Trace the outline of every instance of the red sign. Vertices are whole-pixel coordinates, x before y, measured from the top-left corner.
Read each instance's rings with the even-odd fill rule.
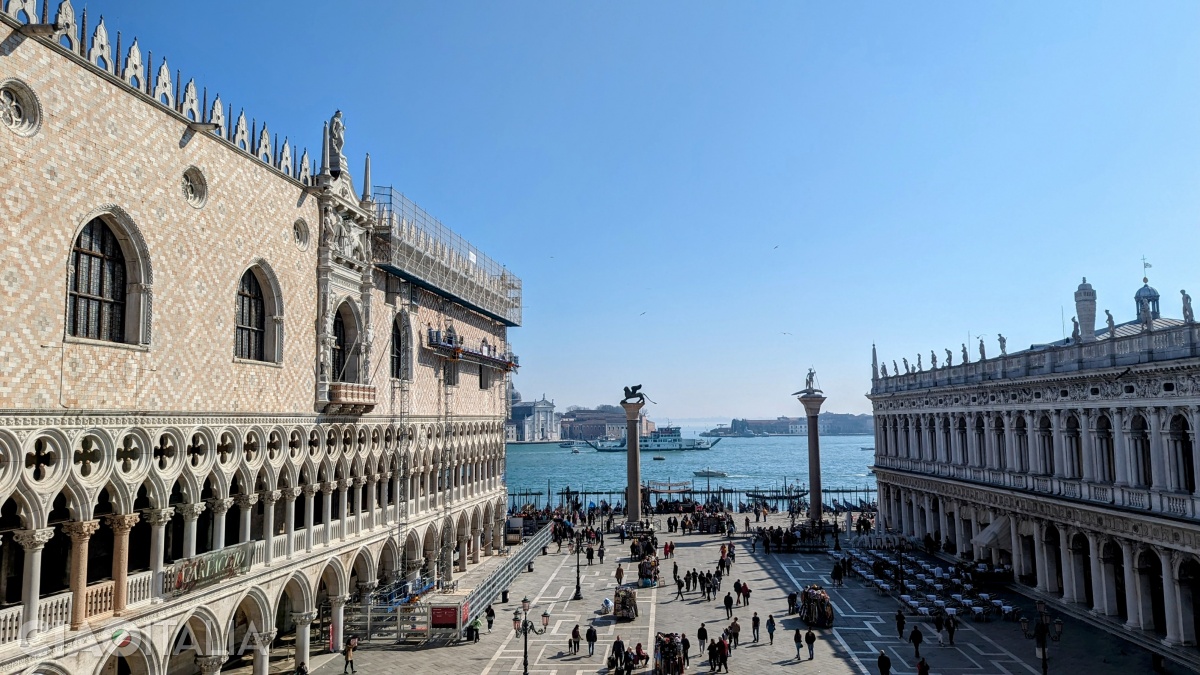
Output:
[[[456,604],[449,606],[436,606],[431,608],[431,628],[458,628],[458,612],[459,608]]]

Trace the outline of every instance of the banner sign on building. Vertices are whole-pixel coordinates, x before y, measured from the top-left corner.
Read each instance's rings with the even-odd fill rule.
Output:
[[[256,542],[249,541],[175,562],[163,571],[163,595],[179,596],[220,582],[248,572],[252,563]]]

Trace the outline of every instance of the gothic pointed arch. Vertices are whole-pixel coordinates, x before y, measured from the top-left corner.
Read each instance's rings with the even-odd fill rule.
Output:
[[[276,363],[282,362],[283,346],[283,300],[278,278],[269,264],[261,258],[254,261],[241,275],[236,295],[235,332],[235,359]]]

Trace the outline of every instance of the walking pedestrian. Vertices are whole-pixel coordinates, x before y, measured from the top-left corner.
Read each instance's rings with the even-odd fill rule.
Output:
[[[599,563],[602,565],[604,563],[605,549],[603,542],[601,542],[597,551]]]
[[[740,579],[739,579],[734,582],[733,586],[733,590],[736,595],[736,603],[739,607],[742,603],[742,583]]]
[[[741,627],[736,617],[735,617],[729,628],[730,638],[730,645],[732,649],[736,649],[740,642],[740,633]]]
[[[595,549],[590,545],[585,549],[585,554],[587,561],[587,565],[590,566],[593,564],[593,560],[595,555]]]
[[[881,650],[877,663],[879,675],[891,675],[891,661],[885,652]]]
[[[731,618],[733,609],[734,603],[731,593],[727,592],[727,593],[724,599],[724,605],[726,610],[727,616],[726,618]]]
[[[343,651],[344,661],[343,675],[345,675],[348,670],[351,674],[356,672],[354,662],[354,652],[356,648],[356,643],[353,639],[347,643]]]
[[[676,577],[675,581],[677,586],[677,598],[682,600],[685,599],[684,594],[684,582],[682,578]]]
[[[309,675],[309,670],[304,662],[300,662],[297,666],[292,675]]]
[[[697,638],[700,646],[703,648],[705,644],[708,639],[708,633],[706,627],[704,623],[702,623],[697,631]]]
[[[743,605],[748,606],[749,604],[751,590],[747,583],[743,583],[742,592],[744,600]]]
[[[756,612],[753,613],[751,624],[752,626],[752,641],[756,643],[759,641],[760,629],[760,618]]]
[[[623,581],[624,572],[623,568],[620,563],[614,573],[618,586],[622,585]]]
[[[482,624],[477,616],[470,624],[473,640],[474,643],[478,643],[480,639]]]
[[[944,646],[944,640],[943,633],[945,625],[945,619],[939,614],[934,617],[933,624],[937,634],[939,646]]]
[[[773,615],[769,615],[766,624],[766,626],[769,638],[769,643],[773,645],[774,634],[776,627],[776,623],[773,617]]]
[[[589,652],[589,657],[594,656],[595,645],[598,639],[597,632],[594,625],[590,625],[585,634],[585,638],[588,644]]]
[[[902,610],[898,609],[895,618],[896,627],[897,627],[898,638],[904,640],[904,631],[906,620]]]
[[[921,658],[919,652],[921,643],[923,642],[923,635],[918,626],[914,626],[909,636],[909,642],[913,644],[915,652],[914,654],[914,658],[919,659]]]
[[[801,652],[804,642],[804,637],[801,633],[799,628],[796,628],[794,635],[794,642],[796,650],[796,659],[801,660]]]
[[[495,618],[495,612],[491,605],[488,605],[485,611],[485,615],[487,623],[488,631],[490,633],[492,629]]]
[[[798,596],[796,592],[793,592],[788,595],[788,615],[796,613],[796,605]]]
[[[718,644],[718,654],[720,661],[720,665],[724,668],[724,672],[728,674],[728,662],[730,654],[730,646],[728,640],[722,639]]]
[[[925,658],[922,657],[917,666],[917,675],[930,675],[930,667]]]
[[[958,620],[956,616],[950,615],[952,616],[947,617],[946,628],[949,644],[950,646],[954,646],[954,635],[958,627]]]
[[[719,647],[714,639],[710,641],[707,650],[709,658],[710,673],[715,671],[718,668],[720,661],[718,654]]]
[[[576,624],[571,633],[570,642],[570,654],[578,654],[582,637],[579,624]]]
[[[814,660],[814,647],[816,639],[814,632],[810,628],[805,635],[805,642],[808,650],[809,660]]]
[[[683,655],[684,668],[690,665],[690,658],[689,653],[691,644],[686,635],[687,634],[681,634],[681,648]]]

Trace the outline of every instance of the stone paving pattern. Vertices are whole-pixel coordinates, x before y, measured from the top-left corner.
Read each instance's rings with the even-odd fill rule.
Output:
[[[628,568],[628,550],[608,536],[606,563],[582,567],[583,601],[571,601],[575,585],[575,559],[564,551],[537,558],[535,572],[522,574],[512,586],[509,604],[494,604],[498,619],[491,633],[485,631],[479,643],[422,648],[366,643],[355,657],[360,673],[478,673],[482,675],[522,672],[522,640],[513,636],[511,617],[525,595],[533,602],[529,617],[540,624],[541,611],[548,609],[552,618],[547,634],[529,637],[529,672],[543,674],[608,673],[604,659],[616,634],[630,644],[641,642],[651,651],[655,631],[685,632],[693,644],[693,657],[686,673],[708,672],[707,657],[696,658],[696,628],[704,621],[712,637],[728,624],[721,600],[737,579],[751,584],[751,607],[735,607],[734,614],[743,625],[742,644],[730,657],[730,672],[756,673],[786,668],[807,673],[875,675],[879,649],[889,652],[895,675],[916,673],[912,645],[897,638],[894,617],[898,602],[853,578],[841,589],[828,588],[832,559],[827,555],[750,553],[748,540],[739,538],[736,561],[716,600],[704,603],[695,590],[678,601],[674,585],[639,590],[640,618],[628,623],[597,613],[602,598],[612,596],[618,559]],[[926,633],[922,651],[936,675],[1036,675],[1042,671],[1031,641],[1023,638],[1018,622],[962,622],[953,647],[939,647],[930,623],[909,616],[906,634],[916,623]],[[1089,675],[1151,673],[1150,653],[1064,615],[1064,639],[1051,647],[1050,673],[1060,673],[1086,666]],[[827,587],[836,608],[835,627],[819,631],[814,661],[794,659],[793,630],[804,626],[797,617],[786,617],[786,597],[794,587],[815,582]],[[663,561],[664,576],[670,582],[672,563],[678,563],[680,571],[714,569],[722,539],[714,535],[679,535],[675,559]],[[576,623],[584,631],[590,621],[601,636],[594,656],[589,658],[585,642],[579,655],[567,655],[567,639]],[[343,671],[343,659],[336,654],[314,656],[314,674],[325,675]],[[750,617],[757,610],[763,622],[760,643],[751,642]],[[773,614],[779,624],[773,645],[767,644],[766,615]],[[1001,595],[1032,611],[1033,601],[1005,591]],[[771,524],[782,524],[785,519],[773,515]],[[1166,672],[1188,672],[1180,666]],[[660,543],[674,535],[662,534]]]

